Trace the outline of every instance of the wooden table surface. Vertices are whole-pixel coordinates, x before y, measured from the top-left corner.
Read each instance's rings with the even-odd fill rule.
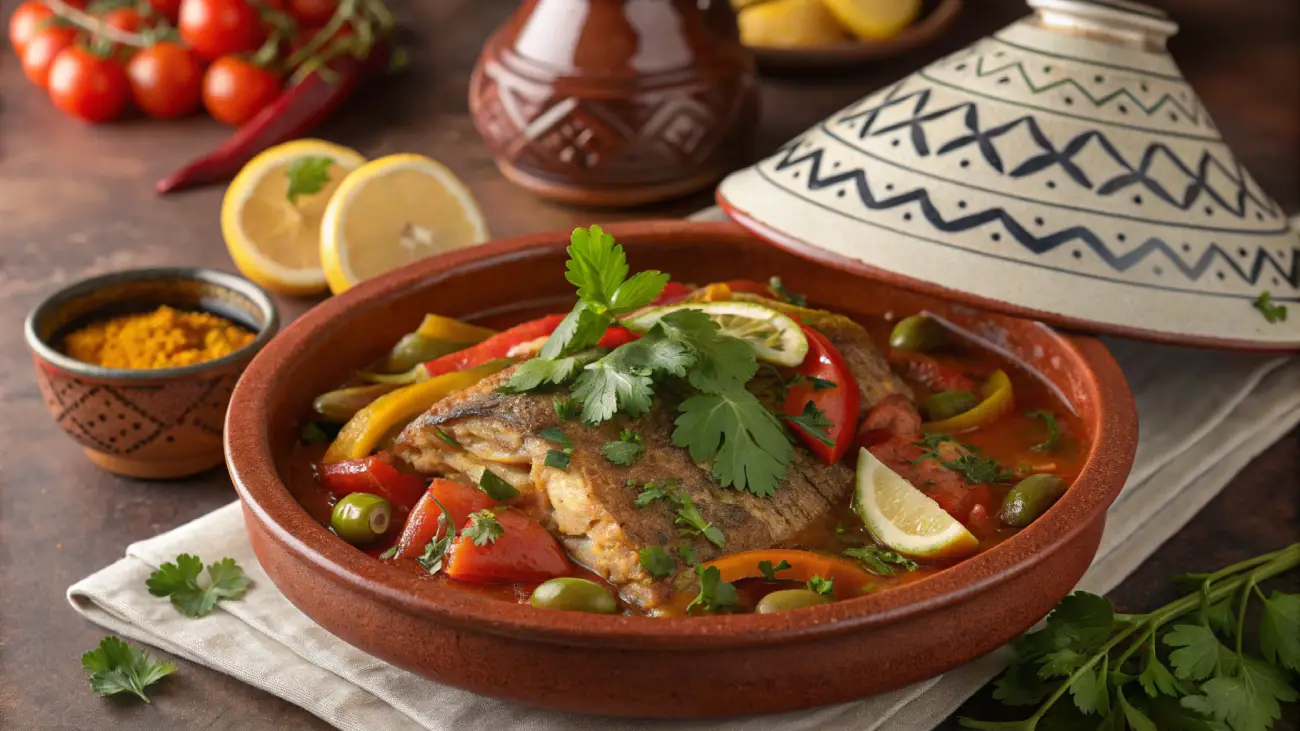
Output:
[[[0,729],[326,729],[327,725],[295,706],[210,670],[179,660],[180,671],[159,686],[152,706],[93,696],[77,659],[106,633],[73,613],[63,596],[68,585],[120,558],[128,544],[173,528],[231,501],[235,494],[222,470],[181,482],[139,482],[116,478],[93,467],[46,415],[20,333],[21,319],[42,296],[65,283],[108,271],[152,265],[199,265],[232,270],[217,224],[222,188],[211,188],[163,200],[153,197],[152,182],[174,166],[222,139],[229,131],[204,118],[166,124],[133,121],[91,128],[61,116],[42,94],[27,84],[7,49],[0,61],[0,402],[0,671]],[[482,39],[513,9],[511,0],[413,0],[393,5],[413,36],[410,71],[374,90],[318,131],[320,136],[352,146],[371,158],[395,152],[421,152],[443,161],[472,187],[497,237],[629,218],[679,216],[710,203],[708,193],[649,210],[590,211],[545,204],[500,178],[465,111],[467,78]],[[1292,0],[1183,0],[1167,3],[1183,26],[1170,47],[1244,165],[1287,211],[1300,208],[1300,5]],[[1207,508],[1112,595],[1121,607],[1137,612],[1170,599],[1167,579],[1177,572],[1208,569],[1287,544],[1300,535],[1295,496],[1300,466],[1300,429],[1267,450]],[[871,68],[830,78],[771,79],[764,82],[760,151],[773,148],[835,110],[922,64],[1002,26],[1025,11],[1019,0],[971,0],[959,28],[932,48]],[[312,302],[278,299],[286,322],[301,314]],[[6,18],[16,2],[4,0]]]

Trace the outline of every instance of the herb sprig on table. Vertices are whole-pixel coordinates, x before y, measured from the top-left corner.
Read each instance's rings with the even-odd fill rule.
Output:
[[[1261,582],[1300,565],[1300,544],[1241,562],[1215,572],[1180,577],[1196,586],[1192,592],[1152,612],[1136,615],[1118,614],[1108,599],[1081,591],[1066,597],[1049,616],[1045,628],[1022,637],[1015,645],[1019,658],[996,682],[993,697],[1008,706],[1037,706],[1033,714],[1022,721],[1001,722],[960,719],[963,727],[991,731],[1033,731],[1074,727],[1086,719],[1086,728],[1108,731],[1174,731],[1180,729],[1214,731],[1267,731],[1281,715],[1280,704],[1300,698],[1291,684],[1291,672],[1300,671],[1300,594],[1262,591]],[[1246,621],[1252,607],[1258,609],[1258,631],[1248,633]]]
[[[168,596],[178,611],[191,618],[201,617],[212,611],[218,601],[225,599],[239,599],[252,582],[232,558],[225,558],[207,567],[208,581],[204,586],[198,581],[204,567],[201,558],[188,554],[180,554],[174,562],[164,563],[146,581],[149,592],[155,596]]]
[[[83,669],[89,676],[92,690],[100,695],[133,694],[146,703],[151,701],[144,692],[144,688],[175,672],[176,665],[166,662],[157,662],[148,652],[109,635],[102,639],[98,648],[89,651],[80,656]]]

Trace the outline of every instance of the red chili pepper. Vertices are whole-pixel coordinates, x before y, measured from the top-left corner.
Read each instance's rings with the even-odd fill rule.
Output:
[[[557,328],[566,315],[555,314],[523,323],[503,331],[463,350],[448,354],[427,362],[423,366],[429,378],[474,367],[497,359],[506,357],[510,350],[519,345],[548,336]]]
[[[351,493],[364,492],[375,494],[388,500],[400,509],[410,510],[426,491],[427,478],[402,472],[392,465],[391,456],[384,451],[369,457],[319,466],[317,475],[319,483],[335,497],[341,497]]]
[[[355,91],[362,81],[386,68],[389,55],[388,44],[381,43],[375,45],[364,60],[345,54],[331,61],[325,68],[312,72],[298,84],[285,91],[243,125],[223,143],[207,154],[192,161],[156,183],[156,193],[162,194],[230,179],[254,156],[272,146],[303,135],[325,119]]]

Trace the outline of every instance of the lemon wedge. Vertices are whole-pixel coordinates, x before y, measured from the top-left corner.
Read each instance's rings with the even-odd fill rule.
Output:
[[[240,272],[253,281],[272,291],[295,295],[310,295],[326,290],[326,277],[320,263],[320,224],[329,198],[349,172],[365,164],[365,158],[352,149],[315,139],[302,139],[275,146],[259,154],[246,164],[228,187],[223,200],[221,214],[222,234],[230,254]]]
[[[853,506],[871,534],[882,544],[910,557],[929,559],[954,559],[968,556],[978,549],[978,540],[959,522],[953,518],[934,501],[884,464],[863,447],[859,454]]]
[[[865,40],[883,40],[895,36],[915,20],[921,8],[921,0],[820,0],[843,27],[859,38]]]
[[[755,47],[803,47],[823,45],[843,41],[846,34],[821,0],[771,0],[746,7],[738,13],[738,22],[742,44]]]
[[[355,170],[340,185],[327,206],[322,223],[319,254],[331,291],[338,294],[361,282],[420,259],[487,240],[488,230],[478,206],[468,189],[442,164],[421,155],[399,154],[376,159]]]

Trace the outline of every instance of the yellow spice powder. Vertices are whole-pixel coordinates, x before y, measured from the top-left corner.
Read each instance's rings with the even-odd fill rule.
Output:
[[[111,368],[143,370],[184,366],[220,358],[250,343],[255,337],[253,333],[221,317],[207,313],[181,311],[168,306],[162,306],[153,312],[129,315],[91,324],[68,335],[65,340],[66,354],[80,361]]]

